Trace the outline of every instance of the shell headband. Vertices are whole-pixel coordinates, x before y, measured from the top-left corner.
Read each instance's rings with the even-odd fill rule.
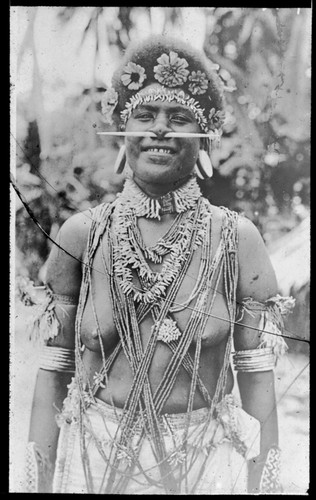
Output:
[[[199,125],[204,132],[219,136],[224,120],[224,110],[212,107],[212,98],[209,94],[210,90],[210,84],[206,73],[196,68],[191,70],[188,61],[183,57],[179,57],[177,52],[171,50],[167,53],[163,52],[157,59],[152,71],[154,79],[147,76],[145,67],[130,60],[123,68],[120,78],[120,85],[133,94],[126,100],[124,108],[120,113],[121,122],[125,125],[135,108],[141,104],[156,100],[169,101],[174,101],[189,108],[194,115]],[[112,116],[117,106],[119,99],[119,94],[114,88],[110,88],[104,94],[102,100],[102,111],[106,123],[113,124]],[[203,105],[206,99],[207,106]],[[151,88],[143,88],[151,85]],[[200,98],[204,99],[203,104]]]

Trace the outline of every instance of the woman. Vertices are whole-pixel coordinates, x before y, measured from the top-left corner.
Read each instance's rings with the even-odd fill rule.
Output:
[[[119,155],[116,171],[127,171],[123,191],[114,202],[71,217],[62,227],[48,261],[46,295],[34,328],[44,340],[34,397],[27,457],[29,491],[37,481],[37,491],[78,493],[151,494],[206,494],[280,491],[278,433],[273,371],[277,356],[286,348],[281,335],[282,317],[291,306],[291,300],[277,295],[276,279],[263,242],[257,230],[249,220],[227,209],[214,206],[202,196],[196,178],[210,176],[209,139],[220,135],[223,118],[223,97],[221,87],[206,58],[181,42],[163,37],[153,37],[126,52],[123,63],[113,76],[113,88],[104,93],[103,112],[110,124],[114,118],[125,136],[125,144]],[[233,351],[242,407],[232,392],[235,383],[230,358]]]

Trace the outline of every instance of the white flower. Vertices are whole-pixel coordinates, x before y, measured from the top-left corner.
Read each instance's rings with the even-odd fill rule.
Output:
[[[208,119],[209,121],[209,126],[210,130],[220,129],[224,122],[225,116],[225,112],[222,110],[217,110],[216,112],[214,107],[210,111]]]
[[[143,67],[132,62],[129,62],[124,68],[124,72],[121,77],[121,82],[122,80],[123,85],[127,86],[129,90],[137,90],[141,88],[143,83],[147,76]]]
[[[179,58],[176,52],[171,51],[169,54],[162,54],[162,56],[157,59],[158,65],[154,67],[155,78],[162,84],[171,87],[181,86],[186,82],[189,71],[185,68],[189,67],[187,61],[183,58]]]
[[[208,81],[206,77],[205,73],[198,70],[197,72],[193,71],[192,72],[189,77],[190,82],[189,87],[188,86],[190,92],[195,95],[198,94],[204,94],[206,91],[208,87]]]

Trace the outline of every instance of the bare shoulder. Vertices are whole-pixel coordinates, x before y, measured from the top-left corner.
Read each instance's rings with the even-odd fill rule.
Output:
[[[78,296],[81,283],[81,266],[87,244],[89,232],[91,226],[92,218],[90,210],[76,214],[67,219],[61,227],[56,238],[56,244],[52,246],[47,265],[46,281],[55,293]]]
[[[261,235],[254,223],[249,219],[242,215],[238,215],[238,228],[239,248],[245,250],[249,248],[249,244],[254,244],[265,247],[265,245]]]
[[[238,218],[238,249],[239,277],[237,290],[237,294],[239,298],[250,296],[257,300],[265,300],[273,295],[277,294],[277,285],[275,273],[265,244],[260,233],[254,224],[247,218],[240,215]]]
[[[221,222],[223,218],[223,210],[221,207],[214,205],[211,202],[210,205],[212,214],[212,218],[214,222]]]
[[[212,220],[212,233],[213,247],[216,249],[220,241],[222,230],[225,215],[223,209],[217,206],[211,204]]]
[[[82,259],[86,247],[89,231],[91,226],[92,220],[92,216],[90,211],[87,210],[76,214],[72,216],[64,222],[60,229],[59,234],[60,243],[64,244],[65,250],[70,252],[79,259]]]

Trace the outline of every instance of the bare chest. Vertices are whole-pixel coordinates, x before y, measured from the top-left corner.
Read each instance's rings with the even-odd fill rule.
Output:
[[[113,298],[110,287],[110,281],[105,269],[105,263],[106,259],[104,241],[96,253],[93,264],[92,277],[85,307],[83,312],[81,326],[81,337],[84,344],[91,350],[99,351],[101,340],[105,349],[111,349],[118,342],[119,336],[113,310]],[[170,315],[177,325],[181,332],[185,332],[192,317],[202,306],[201,295],[202,291],[199,286],[203,271],[202,260],[202,251],[199,246],[194,252],[189,265],[177,288],[170,306]],[[224,289],[223,276],[215,265],[215,272],[209,277],[207,293],[208,299],[208,305],[204,313],[205,318],[202,331],[196,331],[193,342],[201,334],[203,344],[207,347],[211,347],[217,345],[227,338],[229,331],[229,318]],[[154,246],[162,235],[166,232],[169,224],[152,224],[145,221],[140,223],[140,231],[144,244],[148,247]],[[139,325],[144,345],[149,339],[154,321],[150,312]],[[213,237],[212,248],[210,258],[212,262],[220,259],[220,239],[217,233]],[[161,272],[164,261],[159,264],[149,263],[153,272]],[[141,284],[135,272],[133,278],[134,285],[141,288]]]

